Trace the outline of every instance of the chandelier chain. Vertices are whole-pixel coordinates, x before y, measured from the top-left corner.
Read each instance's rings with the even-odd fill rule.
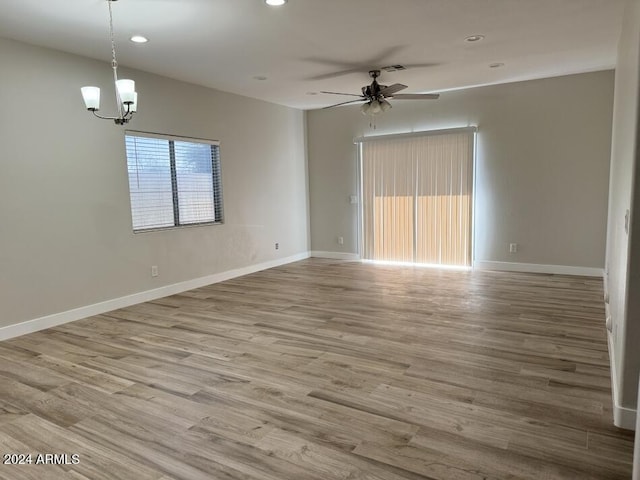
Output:
[[[114,82],[117,82],[118,78],[117,73],[117,68],[118,66],[116,56],[115,38],[113,22],[112,2],[116,0],[107,0],[109,12],[109,19],[110,39],[111,43],[112,63],[112,68],[113,72]],[[120,102],[117,90],[116,91],[116,105],[118,112],[122,115],[123,112],[121,102]]]
[[[114,0],[108,0],[109,16],[110,42],[111,41],[112,65],[112,67],[117,68],[116,52],[115,45],[115,39],[113,21],[112,5],[111,5]]]

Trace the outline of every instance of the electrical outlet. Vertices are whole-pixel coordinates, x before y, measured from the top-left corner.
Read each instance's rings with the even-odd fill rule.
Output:
[[[275,243],[275,250],[279,250],[279,243]]]
[[[151,267],[151,276],[154,277],[158,277],[159,273],[158,270],[158,266],[154,266],[156,265],[152,266]]]
[[[517,243],[510,243],[509,250],[510,253],[517,253],[518,245]]]
[[[339,245],[343,245],[344,243],[344,237],[340,236],[337,238],[337,242]]]

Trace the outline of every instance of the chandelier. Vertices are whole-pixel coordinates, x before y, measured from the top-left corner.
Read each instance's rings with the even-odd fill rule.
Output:
[[[95,86],[86,86],[81,88],[82,94],[86,108],[90,111],[97,117],[103,119],[112,120],[118,125],[127,124],[137,110],[137,93],[135,90],[135,81],[128,79],[118,79],[116,54],[113,24],[112,3],[118,0],[107,0],[109,12],[109,24],[112,58],[111,62],[115,87],[116,105],[117,112],[116,116],[103,116],[96,113],[100,107],[100,88]]]

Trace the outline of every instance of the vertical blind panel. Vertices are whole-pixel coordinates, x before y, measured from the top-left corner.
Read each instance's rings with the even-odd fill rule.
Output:
[[[364,255],[367,259],[453,265],[471,265],[471,219],[473,164],[473,133],[462,132],[366,142],[362,146]]]
[[[417,172],[416,237],[418,239],[416,251],[416,262],[437,264],[470,266],[471,262],[471,228],[473,135],[469,133],[460,133],[440,136],[418,138]]]
[[[173,200],[171,177],[169,141],[160,139],[125,136],[133,226],[134,230],[169,227],[174,225]]]
[[[214,189],[212,181],[213,174],[212,157],[212,148],[218,148],[208,144],[174,141],[179,214],[180,224],[190,224],[210,222],[216,221],[214,203]]]
[[[370,233],[364,236],[365,251],[370,252],[369,258],[388,261],[413,261],[414,242],[413,229],[413,190],[414,192],[412,173],[413,160],[411,156],[411,146],[405,143],[395,142],[386,149],[377,149],[364,145],[367,166],[363,170],[365,175],[364,190],[365,205],[369,207],[364,217],[365,227]]]

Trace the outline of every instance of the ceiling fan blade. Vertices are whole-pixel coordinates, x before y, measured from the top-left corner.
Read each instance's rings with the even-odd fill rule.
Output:
[[[379,93],[384,96],[386,97],[393,96],[394,93],[398,92],[407,88],[409,88],[407,86],[402,84],[397,83],[392,85],[391,85],[381,89]]]
[[[320,91],[320,93],[326,94],[341,95],[348,96],[352,96],[362,98],[364,97],[361,95],[346,93],[334,92],[324,91]]]
[[[393,95],[391,98],[399,100],[405,99],[406,100],[426,100],[437,99],[441,96],[438,94],[400,94],[396,95]]]
[[[405,68],[401,69],[398,69],[396,65],[391,65],[380,68],[382,70],[386,72],[394,72],[392,71],[411,69],[433,67],[443,65],[443,62],[432,62],[428,63],[405,64],[403,63],[399,65]]]
[[[352,62],[326,58],[320,57],[309,57],[301,59],[304,61],[310,62],[337,68],[356,68],[362,66],[357,62]]]
[[[338,77],[357,73],[360,74],[362,73],[362,68],[358,67],[359,68],[355,68],[326,74],[322,74],[307,78],[307,80],[324,80]]]
[[[378,51],[378,54],[373,58],[368,59],[367,64],[374,65],[378,65],[385,64],[388,59],[394,57],[406,47],[405,45],[394,45],[396,46],[391,46],[381,51]]]
[[[321,108],[323,109],[327,109],[343,105],[359,102],[367,101],[367,99],[365,98],[360,98],[362,99],[352,100],[348,101],[332,105]]]
[[[379,65],[384,64],[386,59],[392,57],[406,47],[402,45],[398,45],[388,47],[378,53],[375,57],[354,62],[349,62],[318,57],[310,57],[303,59],[306,61],[331,66],[342,69],[331,73],[322,74],[307,78],[307,80],[323,80],[353,74],[360,74],[372,70],[379,69]]]

